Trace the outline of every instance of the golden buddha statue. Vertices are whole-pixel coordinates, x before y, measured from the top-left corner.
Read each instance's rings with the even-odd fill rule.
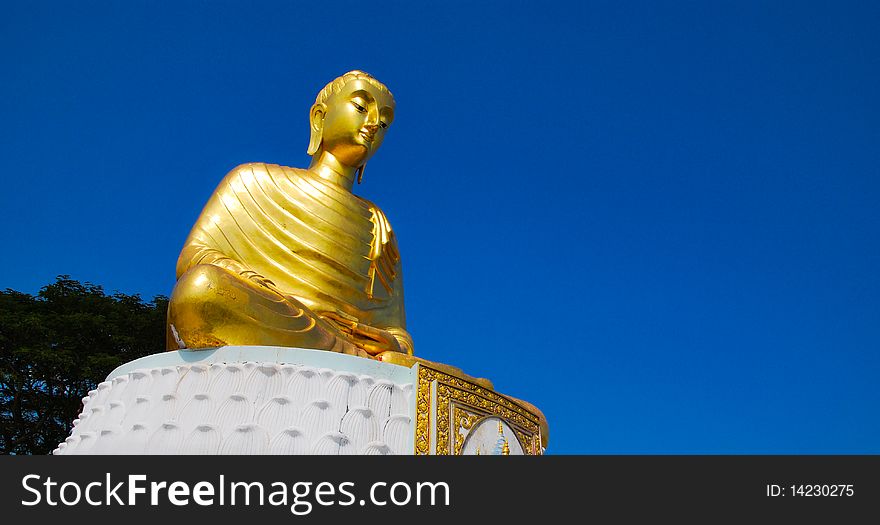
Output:
[[[185,242],[176,266],[177,281],[169,300],[166,343],[167,350],[193,350],[226,346],[279,346],[338,352],[410,367],[418,363],[493,391],[490,380],[468,376],[458,368],[413,357],[413,341],[406,328],[400,255],[395,235],[385,214],[372,203],[351,193],[354,181],[361,181],[366,163],[380,147],[394,118],[395,100],[387,87],[365,72],[351,71],[333,80],[321,90],[310,110],[310,140],[307,153],[313,157],[307,170],[265,163],[242,164],[228,173],[210,197]],[[540,418],[543,436],[547,435],[545,418],[533,405],[510,398]]]
[[[351,193],[355,178],[361,181],[366,163],[379,148],[394,117],[395,101],[389,90],[371,75],[354,70],[330,82],[319,94],[310,112],[311,135],[308,152],[313,158],[307,170],[254,162],[236,167],[219,184],[192,229],[177,262],[177,281],[169,301],[167,343],[168,350],[208,348],[226,345],[265,345],[319,349],[397,362],[413,353],[413,341],[406,330],[400,257],[394,233],[384,213],[372,203]]]

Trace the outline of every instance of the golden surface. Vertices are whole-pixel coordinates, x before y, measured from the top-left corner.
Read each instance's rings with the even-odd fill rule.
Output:
[[[381,361],[410,368],[417,363],[422,364],[443,372],[449,375],[454,376],[479,385],[490,390],[494,389],[492,382],[485,378],[477,378],[464,373],[461,369],[453,366],[427,360],[415,356],[389,352],[380,355],[376,358]]]
[[[436,436],[433,444],[436,455],[460,454],[462,441],[458,443],[456,437],[463,420],[468,423],[473,417],[482,418],[492,416],[502,418],[512,428],[525,453],[529,455],[541,455],[547,444],[542,434],[546,426],[546,420],[541,412],[531,406],[527,407],[507,397],[458,376],[420,364],[418,371],[418,383],[416,389],[415,454],[428,455],[432,448],[431,421],[435,422]],[[432,416],[432,397],[436,398],[435,412]]]
[[[453,414],[453,421],[457,423],[460,428],[469,431],[473,429],[479,421],[485,420],[487,416],[480,414],[471,412],[461,407],[455,407]],[[456,455],[461,455],[465,439],[465,435],[460,432],[456,432],[453,454]],[[480,455],[480,449],[477,449],[477,455]]]
[[[393,230],[383,212],[372,203],[352,194],[353,181],[362,178],[367,161],[379,148],[394,117],[394,98],[385,86],[364,72],[352,71],[334,80],[320,92],[310,112],[311,137],[308,152],[313,158],[307,170],[254,162],[234,168],[219,184],[189,234],[177,263],[177,282],[171,296],[168,314],[167,346],[168,350],[205,348],[226,345],[269,345],[321,349],[363,356],[379,356],[386,352],[412,354],[414,346],[405,326],[400,256]]]

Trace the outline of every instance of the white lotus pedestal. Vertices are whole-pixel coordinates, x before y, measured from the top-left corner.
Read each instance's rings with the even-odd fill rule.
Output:
[[[408,367],[324,351],[276,347],[223,347],[211,350],[164,352],[141,358],[117,368],[83,400],[83,409],[70,435],[53,454],[369,454],[376,455],[399,454],[539,454],[543,453],[540,414],[532,407],[482,387],[462,377],[421,363]]]

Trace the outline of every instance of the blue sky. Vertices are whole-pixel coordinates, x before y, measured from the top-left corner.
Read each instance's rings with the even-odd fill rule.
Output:
[[[225,172],[252,160],[306,167],[307,111],[324,83],[353,68],[367,70],[389,86],[397,100],[396,120],[356,192],[380,204],[397,232],[403,258],[408,319],[418,355],[491,378],[500,391],[531,401],[550,419],[553,453],[880,453],[880,278],[880,41],[877,3],[732,2],[450,2],[428,6],[407,2],[147,2],[8,5],[0,22],[0,153],[3,163],[0,286],[33,293],[60,274],[146,297],[171,293],[176,257],[196,216]]]

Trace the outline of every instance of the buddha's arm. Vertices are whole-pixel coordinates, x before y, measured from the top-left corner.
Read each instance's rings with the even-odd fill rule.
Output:
[[[376,317],[371,320],[372,327],[381,331],[387,338],[388,334],[393,337],[403,354],[413,355],[413,340],[406,328],[401,257],[395,236],[386,215],[375,204],[369,203],[378,232],[377,238],[380,242],[377,254],[374,250],[374,276],[378,277],[381,284],[375,282],[373,286],[384,286],[388,288],[389,296],[389,302]]]
[[[398,264],[397,275],[393,286],[394,292],[390,309],[391,313],[389,325],[383,328],[396,338],[403,352],[410,355],[414,354],[414,344],[411,336],[405,328],[406,325],[405,316],[403,290],[403,281],[399,262]]]
[[[395,277],[392,286],[391,298],[383,313],[379,318],[375,319],[375,327],[383,332],[392,336],[398,344],[402,353],[412,355],[414,347],[412,338],[406,329],[406,325],[404,303],[403,281],[401,271],[401,266],[399,258],[395,265],[394,272]]]

